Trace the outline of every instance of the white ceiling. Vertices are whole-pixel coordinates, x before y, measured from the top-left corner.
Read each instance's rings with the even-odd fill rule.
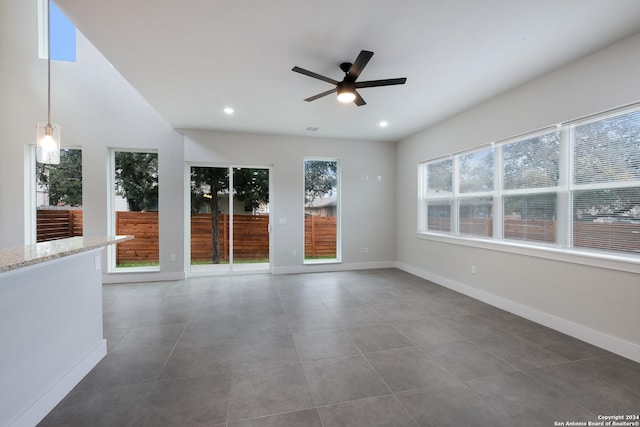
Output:
[[[392,141],[402,138],[614,42],[640,31],[640,1],[632,0],[196,0],[54,0],[78,28],[173,127]],[[406,85],[359,89],[368,105],[341,104],[331,95],[307,104],[303,99],[332,88],[329,84],[291,71],[295,65],[341,81],[343,75],[338,66],[342,62],[353,62],[362,49],[376,53],[360,76],[359,81],[401,77],[408,77]],[[236,113],[230,117],[223,113],[224,106],[232,106]],[[377,125],[383,119],[390,123],[384,130]],[[320,128],[316,133],[304,130],[310,126]]]

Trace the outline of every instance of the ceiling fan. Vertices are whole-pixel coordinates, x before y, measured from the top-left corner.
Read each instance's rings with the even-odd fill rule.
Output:
[[[304,69],[294,66],[291,70],[335,85],[335,88],[305,99],[305,101],[310,102],[330,94],[337,92],[337,97],[340,102],[354,102],[358,107],[367,104],[356,89],[362,88],[405,84],[407,78],[402,78],[388,79],[357,82],[357,79],[373,55],[373,52],[362,50],[353,64],[346,62],[340,64],[340,69],[346,74],[342,81],[338,81]]]

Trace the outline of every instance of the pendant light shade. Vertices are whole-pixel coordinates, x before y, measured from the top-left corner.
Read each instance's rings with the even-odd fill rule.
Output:
[[[37,138],[36,159],[39,163],[52,164],[60,164],[60,146],[61,140],[60,135],[61,133],[60,126],[51,122],[51,44],[50,39],[51,35],[50,26],[50,0],[47,0],[47,17],[46,21],[47,31],[47,89],[48,93],[47,118],[47,122],[40,122],[37,126]]]
[[[37,135],[36,158],[37,162],[47,164],[60,164],[60,152],[61,128],[58,124],[47,122],[39,122],[37,125]]]

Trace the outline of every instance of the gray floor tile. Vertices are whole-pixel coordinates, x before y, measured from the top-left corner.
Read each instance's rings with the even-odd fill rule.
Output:
[[[382,379],[363,356],[351,356],[341,358],[325,359],[301,363],[309,385],[315,404],[319,406],[380,395],[389,394],[390,391]]]
[[[545,426],[543,427],[553,426],[555,421],[585,421],[593,419],[593,415],[589,414],[585,415],[584,411],[577,407],[567,398],[521,372],[478,378],[465,382],[485,400],[500,412],[506,425]]]
[[[480,317],[473,315],[444,315],[438,317],[437,320],[441,323],[445,325],[466,338],[478,338],[504,334],[504,330],[496,328],[496,327],[485,322]]]
[[[400,402],[409,412],[421,427],[444,427],[477,426],[506,427],[511,424],[504,424],[503,416],[463,383],[451,383],[400,393],[396,396]]]
[[[184,378],[224,373],[232,371],[233,363],[233,345],[231,341],[226,341],[207,347],[201,346],[193,347],[195,346],[178,345],[174,350],[163,369],[160,378],[164,380],[169,379]]]
[[[181,426],[212,425],[226,422],[227,418],[228,403],[231,378],[231,372],[224,372],[219,374],[199,377],[157,382],[144,405],[142,412],[146,426]]]
[[[329,306],[329,310],[340,323],[342,327],[348,328],[349,327],[358,327],[375,325],[384,323],[388,323],[380,314],[367,305],[361,305],[363,306],[333,308]]]
[[[355,328],[348,328],[346,331],[363,353],[385,350],[396,348],[409,347],[413,345],[407,338],[391,325],[378,325]]]
[[[634,393],[640,394],[640,364],[614,354],[595,358],[583,361],[582,363],[594,371]]]
[[[329,330],[311,331],[294,333],[293,336],[298,352],[301,361],[305,361],[336,357],[361,354],[359,350],[348,336],[343,329],[331,329]]]
[[[393,395],[387,395],[359,400],[333,405],[322,407],[318,409],[320,416],[325,427],[417,427],[416,423],[403,407],[401,406]]]
[[[422,351],[417,348],[411,347],[399,349],[368,353],[365,356],[394,392],[398,392],[420,388],[458,382],[453,376],[448,373]]]
[[[240,318],[238,325],[238,335],[250,337],[254,336],[271,335],[290,331],[288,320],[284,314],[279,314],[275,315],[262,315],[250,318]]]
[[[289,297],[289,300],[282,296],[282,303],[285,313],[289,316],[307,312],[310,311],[321,311],[326,310],[325,306],[317,295],[314,295],[310,297]]]
[[[153,383],[143,383],[127,386],[99,388],[95,390],[74,390],[40,423],[38,427],[57,427],[61,426],[72,427],[98,426],[102,427],[121,426],[142,426],[141,408],[143,403],[152,389]]]
[[[180,337],[178,344],[180,345],[194,347],[210,347],[233,339],[237,336],[239,328],[237,318],[233,315],[226,315],[222,318],[208,322],[189,322]]]
[[[590,411],[595,415],[621,413],[632,414],[640,410],[640,385],[636,382],[637,392],[622,388],[611,379],[594,369],[589,364],[578,361],[561,365],[529,370],[526,374],[553,389],[575,403],[586,411]]]
[[[502,361],[468,341],[456,341],[458,342],[443,343],[423,348],[431,357],[458,379],[465,380],[504,373],[512,372],[517,369]]]
[[[282,413],[314,408],[313,400],[300,364],[286,364],[242,371],[233,372],[229,408],[229,422]]]
[[[519,336],[534,343],[543,348],[561,356],[569,360],[579,360],[609,354],[606,350],[594,346],[585,342],[553,330],[548,330],[537,332],[532,332],[518,333]]]
[[[203,427],[258,427],[405,426],[458,425],[471,426],[552,426],[554,421],[597,421],[595,413],[636,412],[640,395],[640,365],[397,269],[377,269],[326,273],[200,277],[180,281],[109,285],[103,287],[104,324],[109,353],[43,421],[41,426],[144,426],[197,425]]]
[[[107,342],[107,353],[111,352],[115,347],[131,328],[112,328],[108,329],[105,329],[103,335]]]
[[[495,309],[477,315],[482,321],[501,331],[509,333],[525,332],[544,331],[548,330],[548,328],[524,318],[505,311],[503,310]]]
[[[411,304],[431,316],[448,316],[467,315],[472,314],[469,310],[467,305],[458,303],[462,298],[442,298],[435,296],[430,296],[430,297],[412,301]],[[465,303],[468,301],[464,298]]]
[[[258,418],[253,419],[231,423],[227,427],[322,427],[322,425],[316,409],[309,409],[300,411]]]
[[[509,334],[470,340],[479,347],[484,349],[504,361],[521,370],[564,363],[569,360],[548,350],[530,341],[513,334]]]
[[[317,309],[301,311],[295,311],[287,315],[290,327],[293,332],[341,328],[341,324],[323,305],[321,308]]]
[[[283,333],[245,336],[238,337],[235,341],[234,346],[234,354],[233,367],[234,371],[250,369],[266,366],[287,363],[295,363],[299,361],[298,354],[291,334],[288,330]]]
[[[164,364],[167,358],[167,354],[144,351],[132,351],[134,352],[113,353],[109,354],[78,384],[77,388],[85,390],[126,385],[130,385],[153,381],[158,378],[162,370]]]
[[[158,353],[165,352],[167,356],[176,344],[180,336],[184,330],[184,325],[171,325],[153,326],[129,329],[119,342],[110,351],[115,352],[146,351]]]
[[[440,343],[464,340],[464,337],[456,332],[451,328],[435,320],[435,318],[430,317],[426,320],[406,322],[394,322],[393,325],[415,345],[422,347]]]
[[[372,305],[373,309],[383,316],[384,319],[390,322],[423,321],[429,317],[425,311],[412,305],[412,304],[403,301],[403,302],[388,303]]]

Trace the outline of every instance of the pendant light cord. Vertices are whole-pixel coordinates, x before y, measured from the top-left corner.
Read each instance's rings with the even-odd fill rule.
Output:
[[[48,75],[48,79],[47,83],[48,87],[48,113],[47,117],[48,125],[51,126],[51,50],[50,48],[51,44],[50,35],[51,37],[50,24],[50,10],[51,0],[48,0],[47,5],[47,57]]]

